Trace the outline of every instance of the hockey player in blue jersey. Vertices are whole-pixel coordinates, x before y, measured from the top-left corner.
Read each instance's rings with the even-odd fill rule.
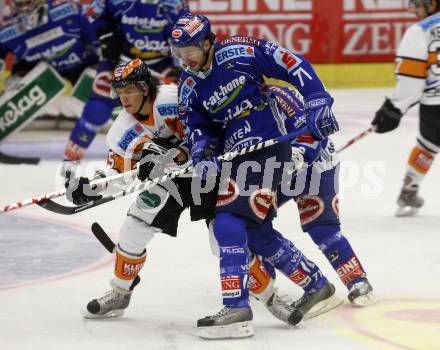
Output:
[[[206,177],[214,165],[220,172],[222,165],[215,158],[221,153],[238,149],[286,134],[283,116],[279,111],[275,101],[262,83],[264,75],[284,80],[294,84],[305,98],[305,110],[307,126],[315,138],[319,140],[338,130],[338,124],[331,110],[333,100],[306,60],[275,44],[263,40],[242,36],[228,38],[219,43],[214,43],[215,35],[211,32],[209,20],[201,15],[188,14],[180,18],[174,27],[172,34],[173,53],[180,60],[183,70],[179,87],[179,100],[182,120],[187,127],[188,143],[196,173],[202,177]],[[228,164],[230,174],[217,199],[214,234],[220,248],[220,270],[224,308],[219,313],[198,320],[199,336],[209,338],[240,337],[253,335],[253,330],[248,321],[253,320],[248,298],[249,258],[248,247],[257,254],[263,256],[275,267],[304,289],[304,297],[299,300],[290,317],[290,323],[298,323],[308,310],[332,296],[335,290],[315,264],[306,259],[298,249],[271,226],[274,214],[276,191],[281,182],[284,168],[275,168],[270,176],[263,175],[269,159],[284,164],[291,159],[291,148],[289,143],[280,143],[272,147],[236,158]],[[256,168],[243,179],[240,175],[240,163],[251,162]]]
[[[110,97],[110,90],[111,66],[108,61],[103,60],[98,64],[98,59],[97,51],[99,43],[96,37],[96,29],[82,13],[82,6],[76,2],[63,0],[52,1],[28,0],[13,0],[10,9],[8,16],[4,18],[0,32],[0,59],[5,59],[8,55],[13,54],[17,65],[27,70],[32,68],[40,61],[46,61],[53,67],[66,79],[74,84],[84,69],[97,63],[97,73],[93,85],[92,93],[83,110],[81,119],[73,131],[72,136],[66,148],[65,157],[70,160],[77,160],[81,159],[86,149],[95,136],[97,129],[106,122],[113,108],[114,103]]]
[[[296,174],[292,186],[293,195],[298,207],[303,232],[307,232],[328,260],[349,292],[348,299],[353,305],[360,306],[371,305],[377,301],[373,294],[371,285],[368,280],[364,269],[346,237],[341,233],[338,196],[339,180],[338,174],[339,166],[339,160],[332,141],[328,138],[316,142],[310,134],[296,138],[293,142],[293,146],[303,150],[304,170]],[[286,126],[289,132],[294,130],[301,126],[301,121],[303,117],[303,106],[301,100],[292,89],[275,86],[269,86],[270,91],[274,94],[280,109],[286,117]],[[286,195],[285,191],[278,191],[278,203],[279,207],[291,199],[291,195]]]
[[[121,1],[111,0],[95,0],[86,6],[85,13],[96,28],[97,36],[100,42],[100,46],[103,57],[115,65],[124,57],[128,59],[140,58],[147,64],[153,73],[158,73],[167,81],[175,81],[177,75],[170,52],[169,40],[172,28],[178,17],[188,11],[188,6],[186,0],[162,0],[152,1],[130,0]],[[66,148],[66,158],[70,160],[80,160],[96,135],[96,130],[111,117],[111,109],[103,107],[93,106],[93,113],[84,113],[76,125],[70,136],[70,139]],[[88,135],[84,140],[82,135]]]

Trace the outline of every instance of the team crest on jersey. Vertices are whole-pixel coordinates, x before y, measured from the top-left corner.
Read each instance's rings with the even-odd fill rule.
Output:
[[[58,21],[65,18],[70,16],[75,15],[78,13],[77,8],[72,4],[67,3],[60,6],[54,8],[49,11],[50,18],[54,21]]]
[[[302,63],[302,60],[286,49],[282,48],[283,47],[278,47],[275,51],[273,55],[274,58],[278,65],[286,69],[289,73],[292,71]]]
[[[196,83],[194,79],[190,77],[187,77],[183,83],[182,82],[181,89],[179,95],[179,103],[183,106],[187,106],[189,101],[189,97],[193,91],[196,85]]]
[[[143,127],[138,123],[127,129],[121,138],[118,142],[118,146],[125,151],[127,150],[129,146],[132,141],[140,136],[143,132]]]
[[[242,45],[233,45],[222,48],[217,52],[216,52],[215,56],[216,60],[219,65],[237,57],[253,57],[255,56],[254,52],[254,48],[252,46]]]

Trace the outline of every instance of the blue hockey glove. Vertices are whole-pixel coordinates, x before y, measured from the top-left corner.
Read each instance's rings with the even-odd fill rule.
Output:
[[[197,141],[192,147],[191,151],[192,161],[196,175],[200,177],[205,180],[210,175],[215,175],[221,171],[221,163],[218,159],[219,153],[218,149],[220,144],[215,140],[211,139],[202,139],[204,140]],[[214,170],[208,171],[213,168]]]
[[[292,147],[298,148],[302,151],[304,162],[310,164],[314,162],[318,157],[320,153],[321,145],[321,141],[315,141],[310,133],[298,137],[292,140],[291,143]]]
[[[319,93],[314,93],[307,98],[304,105],[307,125],[309,129],[317,140],[321,140],[338,131],[339,127],[338,123],[331,109],[333,102],[333,98],[326,92],[321,92]]]

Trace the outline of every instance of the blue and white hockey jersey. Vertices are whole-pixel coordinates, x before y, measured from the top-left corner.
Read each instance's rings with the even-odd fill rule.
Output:
[[[324,87],[311,66],[303,57],[273,43],[264,40],[243,36],[234,36],[215,44],[211,69],[203,75],[182,72],[179,87],[179,101],[181,108],[181,118],[189,134],[188,142],[190,146],[201,139],[216,139],[224,145],[223,152],[242,148],[269,139],[277,137],[286,133],[284,119],[277,106],[273,95],[263,83],[263,76],[270,77],[286,81],[295,86],[304,98],[314,93],[326,91]]]
[[[180,16],[189,11],[189,8],[186,0],[95,0],[90,4],[86,13],[101,22],[98,26],[103,25],[103,23],[113,24],[116,30],[120,31],[123,35],[122,54],[131,58],[136,57],[143,59],[150,65],[156,64],[162,60],[166,59],[171,62],[170,53],[170,47],[168,41],[171,36],[172,27]]]
[[[0,31],[0,59],[4,59],[10,52],[16,56],[16,61],[23,60],[27,68],[33,68],[40,60],[45,60],[63,75],[75,72],[80,72],[85,68],[98,61],[96,50],[98,44],[94,27],[82,13],[82,6],[71,1],[48,0],[39,10],[27,15],[21,15],[13,12],[9,17],[3,19]]]

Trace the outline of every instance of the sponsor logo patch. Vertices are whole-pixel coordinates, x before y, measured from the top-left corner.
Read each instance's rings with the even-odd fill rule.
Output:
[[[216,60],[219,65],[232,59],[239,57],[254,57],[254,49],[252,46],[242,45],[232,45],[223,48],[216,52],[215,56]]]
[[[112,73],[107,71],[104,71],[97,74],[93,82],[92,89],[94,93],[104,97],[110,98],[111,96],[111,83]]]
[[[143,127],[138,123],[131,127],[127,130],[125,132],[121,138],[118,142],[118,146],[125,151],[126,151],[132,141],[138,137],[143,133]]]
[[[53,21],[57,21],[72,15],[76,15],[78,12],[76,7],[72,4],[67,3],[60,6],[54,8],[49,11],[49,14],[52,20]]]
[[[177,39],[181,37],[183,33],[182,30],[178,29],[176,29],[172,31],[172,37]]]
[[[157,208],[161,203],[161,199],[159,195],[152,193],[148,191],[143,191],[145,192],[140,193],[137,200],[137,204],[140,209],[148,209]]]
[[[347,261],[343,263],[340,267],[336,269],[336,271],[344,284],[348,283],[354,279],[360,277],[364,277],[365,273],[363,269],[356,256],[353,256]]]
[[[274,58],[278,65],[285,68],[289,73],[292,71],[302,63],[302,60],[298,57],[284,48],[278,47],[273,54]]]
[[[189,101],[189,97],[193,91],[195,86],[196,86],[196,83],[193,78],[189,77],[182,83],[179,95],[179,101],[183,106],[187,106]]]
[[[290,276],[289,274],[289,279],[293,281],[294,283],[303,288],[307,286],[311,281],[312,280],[310,276],[306,275],[308,274],[300,268],[297,268]]]
[[[178,105],[176,104],[162,104],[157,106],[157,109],[159,113],[162,117],[173,117],[177,116],[179,112],[178,109]]]
[[[16,25],[12,26],[7,27],[0,31],[0,43],[4,43],[17,37],[21,35],[24,31],[24,29],[22,30]]]
[[[231,103],[237,96],[240,92],[246,80],[246,76],[242,75],[223,85],[221,84],[214,90],[212,95],[207,100],[203,100],[203,106],[211,113],[216,113]]]
[[[241,295],[241,287],[240,276],[236,275],[232,275],[228,276],[224,276],[221,278],[221,282],[222,294],[223,298],[231,298],[240,297]]]
[[[227,184],[221,190],[217,198],[216,206],[224,206],[229,204],[236,200],[239,194],[239,190],[237,185],[234,180],[230,179],[227,179]]]
[[[204,26],[200,19],[198,17],[194,17],[193,19],[189,21],[184,25],[183,30],[191,37],[193,37],[204,28]]]
[[[274,203],[274,192],[269,189],[262,189],[255,192],[250,196],[249,201],[252,210],[257,217],[263,220],[267,215],[269,211]]]
[[[64,32],[61,26],[58,26],[54,28],[40,34],[32,37],[26,40],[25,42],[27,46],[28,49],[31,49],[49,42],[53,40],[63,36]]]
[[[313,221],[319,217],[323,213],[324,209],[324,202],[320,197],[316,196],[303,196],[298,200],[297,204],[300,216],[301,225],[307,224]]]

